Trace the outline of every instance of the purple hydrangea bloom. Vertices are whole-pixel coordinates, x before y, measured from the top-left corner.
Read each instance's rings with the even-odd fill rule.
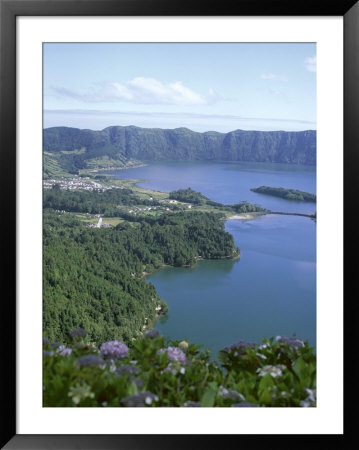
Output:
[[[124,374],[129,375],[136,374],[140,371],[139,370],[137,367],[128,365],[124,365],[124,366],[119,367],[115,370],[115,374],[116,376],[120,376]]]
[[[304,342],[300,339],[293,336],[292,337],[278,336],[276,338],[276,342],[281,342],[293,348],[297,349],[301,347],[304,347]]]
[[[72,349],[70,348],[66,348],[65,346],[61,346],[55,351],[62,356],[70,356],[72,352]]]
[[[120,401],[126,405],[124,406],[131,407],[144,407],[148,405],[151,405],[153,401],[157,401],[159,400],[158,396],[148,391],[144,391],[132,396],[125,397]]]
[[[108,358],[122,358],[128,355],[129,350],[127,346],[123,343],[116,340],[114,341],[110,341],[105,343],[101,345],[100,351],[103,357]]]
[[[52,344],[51,342],[51,347],[53,348],[57,348],[61,346],[63,346],[63,344],[59,342],[53,342]]]
[[[95,366],[100,366],[104,365],[104,360],[100,357],[97,355],[93,355],[86,355],[78,359],[77,361],[79,368]]]
[[[50,339],[44,338],[43,339],[43,344],[44,346],[49,344],[50,343],[49,340]]]
[[[142,379],[134,377],[130,377],[130,383],[134,382],[139,389],[142,388],[144,383]]]
[[[72,330],[70,334],[72,339],[80,338],[84,338],[87,334],[87,331],[84,329],[79,327],[73,330]]]
[[[45,350],[44,352],[43,350],[43,356],[53,356],[54,354],[54,352],[53,351],[49,351]]]
[[[228,353],[233,352],[231,351],[236,351],[240,354],[242,354],[242,355],[247,353],[246,348],[247,350],[247,347],[251,348],[255,348],[257,344],[252,342],[240,341],[237,342],[229,346],[227,346],[222,350]]]
[[[245,397],[240,393],[234,390],[228,389],[222,386],[221,385],[218,390],[218,395],[224,398],[226,398],[230,399],[234,401],[238,400],[245,401]]]
[[[156,352],[159,354],[166,352],[167,352],[168,356],[169,361],[177,361],[184,365],[185,363],[186,365],[186,356],[184,352],[180,349],[177,347],[169,347],[167,348],[160,349]]]
[[[154,329],[153,330],[147,331],[144,335],[144,337],[149,338],[155,338],[159,336],[160,336],[160,332],[158,330]]]

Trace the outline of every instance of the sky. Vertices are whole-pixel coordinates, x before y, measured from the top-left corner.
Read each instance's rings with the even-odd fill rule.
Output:
[[[211,131],[228,132],[236,129],[249,130],[276,130],[295,131],[316,129],[316,45],[312,43],[116,43],[45,43],[43,50],[43,80],[44,128],[56,126],[67,126],[97,130],[116,125],[126,126],[131,125],[148,128],[173,128],[186,127],[198,132]]]

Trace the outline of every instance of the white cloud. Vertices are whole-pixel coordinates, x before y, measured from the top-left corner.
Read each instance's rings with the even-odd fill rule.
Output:
[[[286,81],[288,81],[287,77],[285,77],[285,76],[272,73],[262,73],[261,75],[261,79],[268,80]]]
[[[316,56],[312,56],[314,57],[309,57],[304,60],[304,65],[307,70],[311,72],[316,72],[317,59]]]
[[[138,104],[199,105],[212,104],[220,100],[220,96],[210,89],[207,95],[203,95],[195,92],[178,81],[166,84],[153,78],[137,77],[123,84],[115,82],[103,83],[99,85],[93,90],[83,94],[63,88],[53,87],[56,93],[62,96],[66,96],[86,103],[117,102],[121,101]]]

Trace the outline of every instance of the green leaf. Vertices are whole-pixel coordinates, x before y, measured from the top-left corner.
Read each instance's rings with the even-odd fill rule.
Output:
[[[128,395],[131,396],[136,395],[138,390],[137,391],[137,387],[134,381],[133,381],[130,385],[128,389]]]
[[[259,385],[259,390],[260,390],[273,387],[274,385],[275,384],[273,379],[270,374],[266,374],[266,375],[262,377],[260,382]]]
[[[261,404],[267,404],[267,405],[271,403],[272,399],[272,395],[270,390],[269,389],[265,389],[260,392],[259,400]]]
[[[298,377],[301,382],[304,382],[310,375],[310,370],[308,366],[302,358],[298,358],[294,363],[292,367],[294,372]]]
[[[216,394],[216,390],[212,389],[208,389],[203,395],[201,399],[201,403],[202,407],[210,407],[214,406],[214,403]]]

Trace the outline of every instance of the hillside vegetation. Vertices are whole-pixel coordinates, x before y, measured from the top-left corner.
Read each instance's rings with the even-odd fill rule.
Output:
[[[141,161],[175,160],[190,161],[194,160],[205,161],[237,161],[286,163],[316,165],[316,131],[311,130],[296,132],[274,131],[249,131],[237,130],[227,133],[208,132],[202,133],[195,132],[186,128],[170,129],[148,129],[131,126],[126,127],[112,126],[100,131],[86,130],[64,127],[56,127],[44,129],[43,134],[43,146],[45,152],[56,155],[55,159],[62,168],[70,173],[77,173],[81,169],[105,168],[114,166],[121,167]],[[50,162],[54,165],[54,158]]]
[[[153,285],[143,279],[144,273],[149,273],[165,265],[182,266],[194,266],[198,258],[212,259],[231,258],[239,255],[239,250],[235,247],[232,236],[224,230],[224,225],[220,214],[189,211],[184,214],[164,213],[159,216],[130,216],[131,222],[123,222],[115,227],[104,229],[88,228],[71,213],[57,211],[53,209],[45,209],[43,231],[43,323],[45,336],[53,340],[63,340],[72,328],[83,327],[87,329],[91,339],[100,343],[111,338],[120,339],[127,343],[138,336],[145,328],[153,326],[159,309],[162,313],[166,311],[166,305],[158,296]]]

